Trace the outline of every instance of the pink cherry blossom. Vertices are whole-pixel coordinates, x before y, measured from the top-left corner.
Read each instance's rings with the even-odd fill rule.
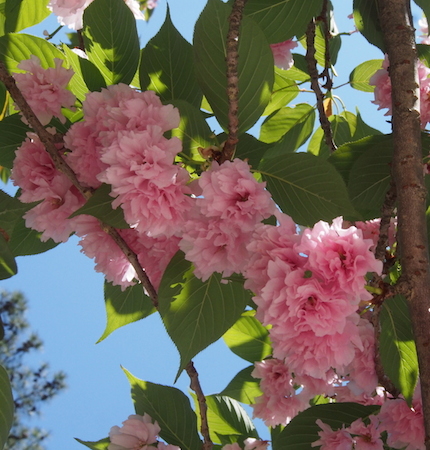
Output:
[[[53,116],[59,118],[61,122],[65,123],[65,118],[61,111],[61,107],[72,108],[77,98],[71,92],[67,90],[67,86],[73,74],[73,70],[62,67],[63,60],[56,58],[54,60],[55,67],[46,69],[41,67],[39,58],[33,55],[30,59],[22,61],[17,67],[28,73],[18,73],[14,75],[18,87],[34,112],[43,125],[48,124]]]
[[[414,394],[412,403],[412,407],[409,407],[406,401],[402,398],[392,399],[388,399],[382,406],[378,416],[381,423],[380,430],[388,432],[387,444],[391,447],[396,449],[415,450],[425,450],[425,446],[424,441],[425,437],[424,422],[422,408],[422,404],[420,392],[420,386],[418,385]]]
[[[319,439],[311,444],[312,447],[320,446],[320,450],[353,450],[353,441],[350,433],[343,428],[334,431],[330,426],[324,423],[320,419],[316,419],[316,424],[323,430],[318,432],[320,439]]]
[[[354,448],[356,450],[384,450],[384,445],[381,439],[381,432],[379,429],[379,421],[377,417],[372,415],[368,418],[370,422],[367,426],[360,417],[355,421],[348,427],[345,429],[353,436]]]
[[[290,50],[298,46],[297,42],[293,42],[291,39],[280,43],[272,44],[270,46],[272,50],[274,59],[274,63],[279,69],[287,70],[293,66],[294,60]]]
[[[266,450],[268,446],[268,441],[261,440],[253,438],[248,438],[244,440],[244,450]]]
[[[163,442],[159,441],[156,448],[159,450],[181,450],[181,448],[177,446],[171,444],[167,444]]]
[[[50,0],[48,7],[58,18],[58,22],[63,25],[67,25],[70,29],[78,30],[83,28],[83,14],[85,9],[91,4],[93,0]],[[134,0],[124,0],[131,10],[136,19],[145,20],[144,16],[140,9],[138,1]],[[156,6],[156,4],[152,3],[152,7]]]
[[[236,441],[235,443],[223,445],[222,450],[242,450],[240,446]]]
[[[277,396],[287,396],[294,395],[295,391],[294,385],[295,385],[293,377],[290,371],[283,361],[275,358],[267,359],[260,362],[255,362],[255,368],[251,375],[255,378],[261,378],[260,387],[266,395]]]
[[[111,442],[108,447],[108,450],[147,450],[150,445],[156,442],[157,436],[161,430],[157,422],[152,423],[152,418],[147,414],[142,415],[130,415],[127,420],[124,421],[122,427],[115,426],[110,429],[109,436]]]
[[[419,27],[422,34],[420,35],[421,41],[420,43],[430,45],[430,40],[428,26],[427,19],[425,18],[420,18],[418,22]]]
[[[250,171],[250,167],[246,162],[239,159],[227,161],[220,165],[214,161],[210,169],[202,174],[199,180],[203,198],[198,198],[197,203],[203,215],[210,218],[218,218],[225,221],[234,222],[245,231],[252,231],[259,222],[275,213],[275,205],[268,191],[265,190],[265,183],[258,183]]]

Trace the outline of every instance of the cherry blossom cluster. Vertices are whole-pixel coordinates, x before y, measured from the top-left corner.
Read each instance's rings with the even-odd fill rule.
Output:
[[[389,67],[390,63],[386,54],[381,68],[369,79],[369,84],[375,86],[374,95],[375,99],[371,102],[378,105],[378,110],[386,108],[389,110],[384,115],[392,115],[391,82],[389,74]],[[418,74],[420,89],[420,107],[421,127],[425,128],[428,122],[430,122],[430,69],[419,60],[417,64],[418,70]]]
[[[153,422],[152,418],[147,414],[142,415],[130,415],[127,420],[124,421],[122,427],[114,426],[110,429],[109,436],[111,442],[108,447],[108,450],[147,450],[150,448],[161,450],[180,450],[180,447],[162,442],[157,440],[161,429],[157,421]]]
[[[58,18],[58,22],[63,25],[67,25],[70,29],[78,30],[83,28],[83,16],[84,10],[95,0],[50,0],[48,7]],[[145,17],[140,8],[140,4],[138,0],[124,0],[127,5],[130,9],[137,20],[145,20]],[[148,0],[146,4],[146,8],[151,9],[155,8],[157,4],[157,0]]]
[[[321,429],[318,433],[320,439],[312,443],[312,447],[320,446],[320,450],[385,450],[382,433],[387,433],[386,442],[389,447],[394,449],[417,450],[425,450],[425,434],[420,387],[419,383],[414,394],[411,408],[403,398],[387,399],[377,415],[370,415],[365,423],[361,418],[355,421],[348,427],[344,427],[334,431],[330,426],[324,423],[319,418],[316,422]]]
[[[271,325],[269,332],[273,347],[274,359],[257,363],[253,375],[261,380],[263,395],[255,400],[254,414],[264,419],[268,425],[285,424],[300,411],[309,406],[309,400],[318,393],[333,396],[345,382],[350,395],[371,403],[377,383],[374,361],[374,332],[372,324],[359,311],[372,297],[366,289],[366,274],[370,272],[381,273],[383,263],[375,259],[370,249],[374,245],[373,240],[363,238],[362,231],[352,226],[345,229],[341,218],[334,219],[332,226],[322,221],[299,234],[296,226],[290,217],[277,213],[279,226],[261,225],[254,232],[253,240],[247,247],[251,254],[248,265],[244,271],[246,279],[245,286],[255,293],[254,301],[257,305],[257,318],[265,325]],[[346,396],[345,390],[341,389],[340,395]]]

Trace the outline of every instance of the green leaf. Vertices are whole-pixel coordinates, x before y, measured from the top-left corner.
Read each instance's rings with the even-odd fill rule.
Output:
[[[1,137],[0,144],[0,165],[12,169],[16,149],[20,146],[27,136],[26,133],[30,131],[29,127],[22,122],[20,114],[15,114],[5,117],[0,123],[0,133]]]
[[[231,437],[233,441],[235,436],[242,436],[258,438],[258,434],[253,423],[241,405],[235,400],[227,396],[215,395],[206,396],[208,425],[211,439],[214,443],[220,443],[224,444],[222,437],[227,436]],[[199,406],[195,396],[196,409]],[[200,424],[200,417],[197,422]]]
[[[105,282],[104,289],[104,293],[107,322],[106,328],[97,343],[102,341],[114,331],[119,328],[130,323],[140,320],[150,315],[156,311],[150,298],[144,292],[142,285],[138,284],[122,290],[120,286],[115,286],[108,282]]]
[[[79,56],[63,43],[62,48],[66,56],[68,61],[74,72],[74,75],[69,83],[69,87],[79,100],[83,101],[88,92],[99,91],[103,88],[106,88],[106,84],[102,75],[95,65],[90,61]]]
[[[124,369],[124,371],[131,385],[131,391],[136,413],[142,415],[145,413],[149,414],[154,421],[157,421],[161,429],[160,437],[170,444],[179,446],[183,450],[201,450],[202,443],[197,432],[197,420],[196,415],[191,408],[189,400],[184,393],[175,388],[147,382],[134,377],[131,373]]]
[[[39,23],[51,14],[51,12],[47,7],[49,0],[5,0],[5,9],[4,13],[6,18],[4,27],[6,33],[17,32]]]
[[[354,21],[357,28],[370,43],[378,47],[385,54],[385,47],[384,45],[381,27],[378,18],[378,7],[377,0],[353,0],[353,11]]]
[[[12,234],[15,225],[25,212],[35,206],[38,202],[30,203],[23,203],[16,198],[10,196],[5,192],[0,190],[0,231],[2,235],[9,239]]]
[[[384,370],[384,372],[400,391],[410,405],[418,377],[418,363],[414,338],[407,299],[400,295],[395,296],[383,302],[380,317],[381,330],[380,339],[380,355]]]
[[[250,292],[245,290],[240,283],[229,281],[224,283],[219,274],[213,274],[205,283],[194,276],[192,264],[185,260],[182,252],[178,252],[168,266],[164,274],[159,290],[159,311],[169,335],[179,350],[181,361],[177,377],[192,358],[206,347],[220,338],[238,319],[250,299]]]
[[[348,197],[346,187],[342,179],[333,166],[322,158],[303,153],[284,154],[281,158],[276,158],[265,160],[260,165],[259,170],[267,184],[267,188],[276,202],[283,212],[291,216],[295,222],[301,225],[311,226],[319,220],[329,221],[341,215],[356,215]]]
[[[4,236],[0,233],[0,280],[9,278],[17,273],[17,266],[13,255],[10,249]]]
[[[270,44],[278,43],[290,39],[295,36],[302,36],[305,32],[309,21],[320,13],[322,9],[322,0],[306,0],[306,3],[302,0],[248,0],[244,10],[245,14],[253,18],[263,31]]]
[[[353,132],[352,140],[354,141],[370,136],[382,135],[382,132],[370,126],[366,123],[364,122],[358,109],[357,107],[356,124],[356,129],[354,134]]]
[[[193,41],[196,76],[201,88],[221,126],[226,130],[228,123],[228,108],[226,67],[226,38],[228,30],[228,17],[230,13],[230,6],[216,0],[209,0],[205,8],[196,23]],[[239,132],[242,133],[249,129],[260,117],[269,101],[271,96],[274,78],[273,54],[267,41],[258,25],[248,17],[244,16],[242,21],[239,42],[239,56],[238,66],[240,98],[238,112]]]
[[[196,107],[200,107],[202,99],[202,94],[195,78],[193,63],[193,53],[192,46],[181,35],[174,26],[170,17],[169,8],[167,8],[166,20],[157,35],[151,39],[143,50],[139,70],[140,84],[143,90],[154,90],[160,97],[164,101],[168,102],[174,99],[179,99],[184,100]]]
[[[387,139],[384,138],[375,152],[375,148],[369,148],[357,158],[351,169],[349,177],[348,188],[350,198],[356,210],[360,212],[363,216],[364,220],[369,220],[380,216],[381,208],[390,185],[391,171],[390,167],[392,159],[392,141]]]
[[[59,244],[50,239],[44,242],[40,240],[42,233],[35,230],[30,229],[25,226],[25,220],[21,218],[17,220],[12,231],[12,234],[8,243],[9,248],[15,257],[20,256],[33,255],[45,252],[57,246]]]
[[[172,130],[172,136],[177,137],[182,141],[182,151],[180,155],[186,164],[188,160],[204,162],[206,160],[199,154],[199,148],[205,148],[215,144],[214,136],[202,113],[198,108],[183,100],[174,100],[170,102],[179,109],[180,115],[180,123],[178,127]]]
[[[428,68],[430,65],[430,46],[426,44],[416,44],[418,57]]]
[[[366,61],[360,64],[350,73],[349,80],[353,88],[361,91],[368,92],[374,92],[375,87],[369,84],[370,79],[378,70],[382,69],[383,59],[377,59],[373,60]]]
[[[50,67],[55,67],[54,58],[64,59],[64,55],[53,45],[44,39],[25,34],[8,34],[0,37],[0,59],[3,61],[10,72],[24,72],[16,67],[23,60],[29,59],[33,55],[37,56],[41,62],[41,66],[46,69]]]
[[[298,124],[301,129],[306,123],[310,117],[312,123],[311,130],[313,127],[313,120],[315,116],[313,107],[308,104],[303,103],[293,107],[285,107],[277,111],[265,119],[261,127],[259,139],[264,142],[269,143],[277,142],[293,128]]]
[[[260,388],[258,379],[253,378],[251,374],[255,367],[252,365],[240,371],[231,381],[227,386],[219,395],[230,397],[242,403],[251,405],[255,403],[255,398],[263,394]]]
[[[275,77],[273,87],[273,91],[269,102],[264,111],[262,115],[269,115],[291,102],[299,93],[299,89],[294,79],[289,76],[289,71],[280,69],[277,67],[275,67]]]
[[[8,374],[3,366],[0,366],[0,449],[3,449],[8,437],[11,428],[13,423],[14,415],[14,404],[11,387]]]
[[[315,423],[318,418],[324,423],[330,425],[333,430],[341,429],[343,425],[348,426],[354,421],[360,418],[365,418],[379,410],[380,406],[365,406],[355,403],[332,403],[334,404],[316,405],[298,414],[272,442],[272,446],[273,450],[313,450],[311,444],[319,439],[318,432],[321,431],[320,427]]]
[[[259,361],[272,354],[272,349],[268,331],[255,317],[255,311],[245,311],[242,315],[232,327],[224,334],[223,339],[232,352],[244,359],[252,363]]]
[[[380,147],[392,146],[391,142],[392,138],[390,134],[389,135],[371,136],[339,146],[337,150],[331,154],[327,161],[334,165],[344,180],[347,185],[348,183],[351,170],[358,158],[368,150],[373,149],[374,153],[378,152]]]
[[[105,438],[101,440],[93,442],[91,441],[84,441],[77,438],[75,438],[75,440],[93,450],[107,450],[110,443],[110,439],[109,438]]]
[[[140,58],[139,40],[136,27],[136,21],[130,9],[123,0],[94,0],[85,10],[83,36],[87,55],[89,59],[99,69],[108,85],[121,83],[130,84],[137,70]]]
[[[112,203],[113,199],[110,195],[111,190],[111,186],[103,183],[94,193],[87,202],[70,216],[70,218],[83,214],[87,214],[95,217],[103,222],[116,228],[129,228],[129,225],[125,222],[122,208],[112,209]]]
[[[4,327],[3,322],[1,318],[1,315],[0,317],[0,340],[3,340],[5,335]]]

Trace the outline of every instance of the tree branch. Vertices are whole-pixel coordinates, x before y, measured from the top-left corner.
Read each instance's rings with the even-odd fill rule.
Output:
[[[201,422],[201,433],[204,439],[203,450],[211,450],[213,445],[210,437],[207,416],[207,408],[206,399],[204,395],[199,381],[198,374],[194,366],[192,361],[190,361],[185,368],[186,371],[191,381],[190,387],[196,394],[198,400]]]
[[[390,75],[392,88],[393,132],[393,145],[394,149],[392,168],[393,179],[396,185],[398,204],[398,239],[400,259],[402,267],[402,282],[409,286],[407,298],[408,298],[418,357],[422,392],[423,408],[426,435],[425,440],[426,449],[430,450],[430,297],[430,275],[425,213],[426,209],[426,190],[424,182],[420,129],[420,98],[414,30],[410,10],[409,0],[378,0],[379,12],[379,19],[390,64]]]
[[[319,84],[319,76],[317,68],[317,62],[315,58],[315,42],[316,28],[315,21],[313,18],[306,29],[306,41],[307,49],[305,57],[307,64],[309,73],[311,80],[311,87],[316,96],[317,102],[317,107],[319,114],[319,118],[321,126],[324,132],[325,140],[326,144],[333,153],[337,148],[334,142],[330,123],[325,112],[324,105],[324,95]]]
[[[240,28],[243,14],[243,10],[247,0],[235,0],[229,18],[229,27],[226,44],[227,48],[227,54],[226,58],[227,66],[227,93],[229,106],[228,117],[228,138],[224,145],[221,156],[218,162],[220,163],[233,158],[236,146],[238,142],[238,133],[239,123],[238,118],[239,96],[239,91],[238,84],[239,80],[238,73],[238,60],[239,56],[238,52]]]

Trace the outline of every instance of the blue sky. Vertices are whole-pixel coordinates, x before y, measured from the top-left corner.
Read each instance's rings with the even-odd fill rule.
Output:
[[[44,254],[18,258],[18,276],[0,282],[0,287],[7,290],[20,290],[27,296],[30,306],[27,318],[45,343],[44,352],[35,356],[35,361],[48,361],[53,371],[62,370],[67,373],[68,390],[43,407],[43,415],[31,422],[51,431],[51,437],[46,446],[48,450],[77,450],[85,448],[72,439],[96,440],[106,437],[111,426],[118,425],[134,412],[128,383],[121,369],[121,365],[138,378],[161,384],[173,385],[179,362],[178,353],[167,335],[157,314],[117,330],[103,342],[95,344],[105,328],[105,315],[103,295],[103,276],[94,272],[92,261],[80,253],[76,238],[72,237],[68,242]],[[229,352],[221,339],[195,358],[195,365],[199,373],[204,392],[209,394],[221,391],[236,373],[249,364]],[[356,65],[369,59],[382,59],[382,54],[357,33],[343,38],[342,47],[336,67],[340,76],[335,82],[335,86],[348,81],[349,74]],[[386,119],[371,102],[373,94],[358,93],[347,86],[335,91],[346,104],[348,110],[354,112],[357,104],[365,121],[384,132],[391,131]],[[171,0],[169,3],[173,22],[185,38],[191,42],[194,23],[205,4],[205,0]],[[166,0],[160,0],[150,22],[138,25],[143,46],[157,31],[165,19]],[[333,0],[339,31],[353,30],[353,22],[346,17],[352,10],[352,1]],[[41,37],[44,28],[51,32],[57,27],[56,19],[52,17],[30,32]],[[188,393],[189,379],[183,374],[175,386]],[[295,101],[315,104],[315,97],[310,94],[303,94]],[[256,421],[262,437],[268,438],[267,430],[261,421]],[[415,20],[421,17],[417,12]]]

